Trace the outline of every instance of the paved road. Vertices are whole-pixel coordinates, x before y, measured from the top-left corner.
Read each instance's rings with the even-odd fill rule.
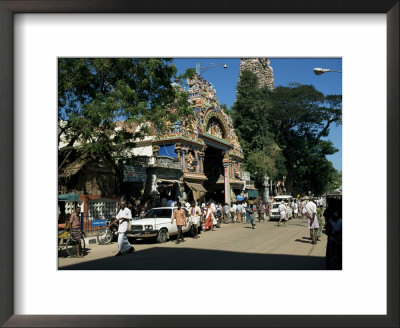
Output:
[[[135,241],[133,245],[136,249],[135,253],[118,257],[113,257],[117,252],[117,243],[106,245],[86,244],[88,254],[83,259],[75,258],[59,258],[59,269],[94,270],[186,270],[278,270],[325,270],[326,235],[324,234],[319,242],[315,245],[311,244],[307,227],[306,220],[298,219],[292,219],[287,223],[287,227],[278,227],[276,221],[268,221],[257,224],[255,230],[251,229],[250,225],[237,223],[224,225],[220,228],[200,234],[200,238],[196,240],[188,237],[184,243],[176,244],[171,240],[163,244],[158,244],[154,241]]]

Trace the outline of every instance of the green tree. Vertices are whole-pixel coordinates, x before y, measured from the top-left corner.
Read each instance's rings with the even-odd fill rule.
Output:
[[[342,172],[340,171],[335,170],[335,171],[330,177],[328,184],[326,188],[326,192],[332,192],[342,187]]]
[[[295,188],[319,194],[324,192],[336,171],[330,161],[326,159],[326,155],[334,154],[337,150],[330,141],[324,140],[329,134],[331,124],[341,124],[341,95],[331,95],[325,96],[312,86],[294,83],[287,87],[278,87],[272,91],[267,88],[259,88],[256,74],[245,70],[242,74],[237,87],[237,100],[232,108],[234,126],[244,150],[246,168],[258,174],[268,173],[272,179],[286,175],[289,191]],[[257,179],[262,180],[260,175]]]
[[[324,140],[329,134],[329,129],[332,124],[341,124],[341,95],[331,95],[325,96],[311,85],[294,84],[288,87],[277,87],[272,94],[272,104],[269,119],[269,125],[275,136],[276,142],[282,147],[286,162],[288,185],[291,190],[294,186],[303,191],[310,191],[317,195],[325,192],[331,176],[335,171],[331,163],[326,157],[338,151],[333,145],[331,141]]]
[[[264,179],[266,172],[273,179],[278,176],[286,173],[286,169],[283,163],[282,150],[275,141],[273,134],[268,127],[269,117],[269,107],[272,105],[271,100],[271,91],[267,88],[258,89],[258,81],[257,76],[253,73],[245,70],[241,75],[237,88],[237,97],[232,109],[232,116],[236,134],[237,134],[244,153],[245,161],[245,168],[256,175],[256,182],[261,183]]]
[[[168,122],[174,122],[183,117],[190,120],[192,113],[187,100],[187,94],[182,87],[185,76],[176,77],[177,71],[170,59],[144,58],[137,59],[123,58],[61,58],[58,63],[58,97],[59,143],[63,143],[59,149],[59,169],[65,163],[65,159],[73,152],[88,154],[94,158],[106,160],[110,163],[116,163],[123,158],[130,157],[126,151],[134,146],[133,140],[137,140],[143,138],[153,126],[159,132],[163,132],[168,126]],[[124,121],[127,123],[120,129],[116,129],[116,121]],[[139,129],[128,129],[132,124]]]

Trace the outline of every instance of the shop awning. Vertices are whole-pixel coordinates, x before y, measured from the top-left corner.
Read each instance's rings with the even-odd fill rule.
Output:
[[[79,202],[79,195],[74,193],[69,193],[71,194],[64,194],[58,195],[58,201],[69,202]]]
[[[245,182],[239,179],[230,178],[230,183],[233,184],[238,184],[243,185],[244,183]]]
[[[249,190],[257,190],[254,186],[250,185],[246,185],[246,188],[244,189]]]
[[[192,191],[194,200],[197,201],[203,198],[205,195],[207,191],[204,187],[204,186],[200,184],[194,183],[185,182],[186,184],[191,190]]]
[[[194,183],[185,182],[188,187],[192,190],[204,192],[208,192],[207,191],[204,187],[204,186],[200,184]]]
[[[248,190],[248,197],[250,198],[254,198],[258,197],[258,190]]]

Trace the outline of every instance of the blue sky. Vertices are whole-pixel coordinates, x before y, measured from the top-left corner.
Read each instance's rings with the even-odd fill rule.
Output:
[[[273,69],[274,73],[275,86],[288,86],[290,82],[295,82],[314,85],[316,89],[320,91],[326,95],[331,94],[342,94],[342,74],[334,72],[325,73],[318,76],[314,74],[313,68],[318,67],[342,71],[342,62],[341,58],[270,58],[270,63]],[[201,75],[208,81],[213,84],[217,92],[217,98],[221,104],[226,104],[229,108],[233,105],[236,95],[236,87],[239,74],[240,58],[175,58],[174,62],[178,69],[178,73],[182,73],[189,68],[195,68],[197,62],[199,62],[201,67],[206,67],[214,64],[225,64],[229,67],[225,69],[221,66],[214,67],[204,71]],[[337,153],[328,157],[332,162],[336,169],[342,170],[342,127],[333,125],[330,129],[330,133],[328,139],[332,141],[335,147],[339,149]]]

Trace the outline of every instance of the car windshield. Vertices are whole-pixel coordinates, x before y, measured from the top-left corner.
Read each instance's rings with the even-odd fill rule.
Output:
[[[273,204],[273,208],[279,208],[279,204]]]
[[[145,218],[171,218],[172,214],[172,209],[164,208],[166,209],[152,209],[146,213]]]
[[[291,199],[287,198],[275,198],[275,201],[279,203],[282,201],[286,203],[291,202]]]

